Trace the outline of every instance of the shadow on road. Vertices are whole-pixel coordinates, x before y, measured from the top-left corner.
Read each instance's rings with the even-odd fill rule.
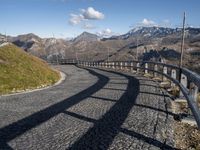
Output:
[[[13,149],[6,143],[17,137],[21,135],[31,129],[47,121],[58,114],[63,112],[66,109],[72,106],[89,97],[101,89],[108,83],[109,79],[109,78],[90,69],[85,69],[89,71],[89,73],[97,77],[98,77],[98,81],[95,84],[79,93],[71,97],[66,99],[47,108],[33,114],[29,116],[11,124],[0,129],[0,149]]]
[[[0,129],[0,149],[12,149],[7,143],[12,140],[30,130],[47,121],[53,117],[60,113],[64,113],[66,114],[88,122],[91,122],[95,125],[87,131],[83,136],[73,143],[69,149],[108,149],[117,134],[121,132],[155,146],[162,149],[175,149],[168,145],[150,137],[125,129],[121,128],[121,126],[124,122],[133,106],[134,106],[138,95],[140,92],[140,88],[139,80],[132,76],[124,75],[126,74],[110,71],[105,71],[107,72],[119,75],[127,78],[128,82],[127,88],[124,92],[120,99],[116,101],[114,105],[98,120],[97,120],[79,115],[78,114],[66,111],[65,110],[72,106],[89,97],[92,97],[92,95],[104,87],[109,81],[109,77],[101,74],[92,69],[87,69],[91,75],[98,77],[98,81],[94,85],[73,96],[62,101],[47,108],[33,114],[25,118],[11,124]],[[103,100],[107,100],[106,98],[102,99]],[[108,101],[112,101],[110,98]],[[99,96],[98,99],[101,99]]]
[[[123,95],[122,96],[110,109],[107,113],[103,115],[101,119],[97,120],[95,120],[88,118],[82,118],[79,114],[78,118],[86,121],[93,122],[94,124],[92,128],[91,128],[80,138],[69,148],[70,150],[85,149],[101,149],[105,150],[109,148],[109,147],[112,143],[115,137],[119,132],[123,132],[123,133],[138,139],[162,149],[174,149],[174,148],[168,145],[150,137],[137,133],[136,132],[121,128],[121,126],[124,122],[133,106],[134,106],[138,95],[140,91],[138,90],[140,89],[139,80],[138,80],[132,76],[129,76],[121,73],[110,71],[106,71],[108,72],[116,74],[127,78],[128,80],[127,90],[125,90]],[[74,113],[72,116],[76,117],[75,116]],[[97,70],[101,70],[103,69],[99,69]],[[101,99],[104,100],[106,99]],[[70,113],[65,113],[68,114]]]

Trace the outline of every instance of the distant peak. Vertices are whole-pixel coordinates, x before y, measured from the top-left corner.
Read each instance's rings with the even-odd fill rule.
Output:
[[[73,40],[74,42],[85,41],[96,41],[100,38],[95,34],[94,34],[84,31],[86,32],[84,32],[78,36]]]
[[[95,34],[84,31],[82,34],[79,35],[97,35]]]

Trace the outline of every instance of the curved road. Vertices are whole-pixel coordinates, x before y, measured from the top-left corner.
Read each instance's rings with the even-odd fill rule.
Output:
[[[63,71],[67,75],[66,80],[59,85],[43,90],[30,93],[8,96],[4,96],[0,97],[0,149],[18,149],[22,150],[39,149],[91,149],[131,149],[135,150],[140,149],[174,149],[173,131],[174,115],[170,110],[170,98],[158,87],[157,83],[144,77],[133,75],[129,73],[122,73],[89,68],[85,69],[72,66],[59,66],[59,69]]]

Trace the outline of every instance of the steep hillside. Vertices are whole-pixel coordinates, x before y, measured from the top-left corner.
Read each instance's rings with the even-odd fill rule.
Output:
[[[27,89],[32,89],[38,87],[45,86],[53,84],[58,81],[60,77],[59,73],[53,70],[44,62],[42,60],[35,57],[25,52],[21,49],[11,44],[8,44],[8,45],[0,47],[0,94],[11,93]]]

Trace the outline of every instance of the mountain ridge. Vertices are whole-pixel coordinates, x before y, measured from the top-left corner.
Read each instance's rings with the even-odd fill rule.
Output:
[[[139,27],[132,29],[126,33],[118,36],[113,36],[109,38],[101,38],[96,35],[88,32],[84,32],[72,40],[59,39],[51,38],[42,38],[32,33],[15,37],[16,38],[8,38],[12,42],[17,45],[24,49],[28,52],[34,55],[44,59],[49,60],[60,58],[72,59],[89,60],[107,60],[109,56],[109,60],[129,60],[136,59],[136,50],[137,46],[139,55],[151,50],[157,50],[159,51],[166,47],[167,49],[171,49],[179,53],[180,53],[180,48],[182,32],[181,28],[150,27],[149,27]],[[195,55],[200,49],[200,28],[186,28],[185,49],[186,53],[191,53],[195,50]],[[172,57],[171,53],[169,56]]]

